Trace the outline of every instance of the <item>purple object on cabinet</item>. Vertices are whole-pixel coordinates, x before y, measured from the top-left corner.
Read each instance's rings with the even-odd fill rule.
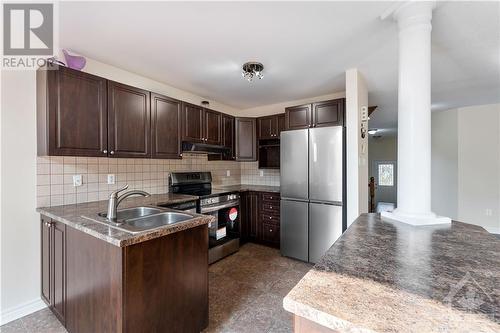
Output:
[[[70,55],[67,50],[63,49],[63,53],[65,57],[66,61],[68,67],[73,69],[80,70],[84,67],[86,63],[86,59],[82,56]]]

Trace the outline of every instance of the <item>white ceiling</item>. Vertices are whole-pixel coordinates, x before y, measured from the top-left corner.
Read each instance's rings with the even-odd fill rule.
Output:
[[[119,2],[60,2],[60,45],[76,52],[240,109],[322,95],[345,90],[344,73],[347,68],[358,67],[368,82],[370,104],[379,106],[371,121],[371,127],[386,128],[396,127],[397,119],[397,26],[389,19],[383,21],[378,17],[391,4],[386,2]],[[466,105],[500,102],[500,2],[440,2],[433,19],[432,86],[433,109],[443,109]],[[250,84],[241,78],[241,65],[249,60],[261,61],[265,66],[265,79]]]

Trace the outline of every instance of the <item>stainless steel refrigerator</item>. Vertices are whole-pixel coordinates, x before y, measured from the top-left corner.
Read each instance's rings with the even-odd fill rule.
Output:
[[[340,236],[345,228],[345,219],[344,208],[345,176],[344,172],[345,166],[344,131],[342,126],[287,131],[281,132],[280,166],[281,206],[281,251],[282,255],[314,263],[318,261],[321,257]]]

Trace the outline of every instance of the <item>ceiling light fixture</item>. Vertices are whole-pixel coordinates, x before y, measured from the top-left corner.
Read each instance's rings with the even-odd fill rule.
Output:
[[[378,129],[369,129],[368,132],[370,135],[373,135],[377,133]]]
[[[256,62],[248,62],[242,65],[242,77],[246,79],[247,81],[252,82],[255,77],[259,78],[257,79],[261,79],[263,78],[263,74],[262,74],[264,67],[262,63]]]

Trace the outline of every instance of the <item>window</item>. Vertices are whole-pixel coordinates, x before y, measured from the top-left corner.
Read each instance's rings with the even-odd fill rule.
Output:
[[[381,186],[394,186],[394,164],[379,164],[378,167],[378,185]]]

